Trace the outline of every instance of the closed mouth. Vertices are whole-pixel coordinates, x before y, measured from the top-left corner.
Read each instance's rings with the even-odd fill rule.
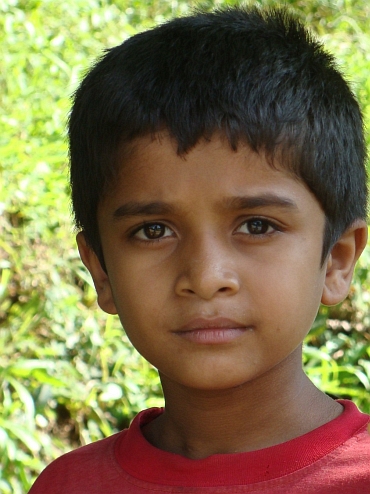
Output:
[[[252,329],[252,327],[227,318],[213,318],[209,319],[201,318],[196,318],[185,325],[175,332],[178,335],[191,342],[203,344],[219,344],[231,342],[242,335],[248,330]]]

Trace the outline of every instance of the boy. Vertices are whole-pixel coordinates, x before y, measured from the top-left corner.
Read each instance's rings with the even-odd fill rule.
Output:
[[[31,490],[31,494],[69,494],[175,492],[197,493],[370,493],[370,437],[366,430],[370,419],[347,400],[335,401],[317,389],[302,371],[302,342],[315,317],[320,303],[337,304],[347,295],[355,263],[367,243],[365,151],[360,108],[331,58],[286,11],[233,8],[179,19],[136,36],[108,51],[87,75],[76,93],[69,125],[72,193],[81,258],[93,276],[100,307],[110,314],[118,313],[133,346],[160,371],[166,408],[140,412],[128,430],[65,455],[48,467]]]

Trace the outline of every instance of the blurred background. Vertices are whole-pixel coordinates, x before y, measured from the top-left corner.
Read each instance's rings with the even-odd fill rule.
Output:
[[[157,372],[131,348],[117,319],[103,314],[97,307],[93,286],[77,255],[69,201],[67,151],[65,127],[72,93],[85,71],[102,50],[120,43],[129,36],[172,17],[189,13],[197,4],[211,10],[215,6],[232,5],[237,2],[216,0],[204,3],[176,0],[0,0],[0,38],[2,50],[0,67],[0,346],[0,493],[26,493],[34,479],[52,459],[71,449],[109,435],[126,426],[140,409],[163,404]],[[314,326],[306,341],[304,358],[307,374],[322,390],[335,396],[353,399],[363,411],[370,412],[370,244],[358,265],[349,297],[339,306],[321,309]],[[368,128],[370,123],[370,3],[366,0],[287,0],[286,4],[307,23],[335,56],[360,100]],[[277,2],[260,0],[254,4],[277,6]]]

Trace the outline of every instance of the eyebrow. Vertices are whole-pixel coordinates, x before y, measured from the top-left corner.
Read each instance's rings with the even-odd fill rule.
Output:
[[[266,207],[276,207],[293,210],[298,208],[297,204],[289,198],[269,193],[256,196],[240,196],[223,199],[220,202],[221,209],[232,211],[246,209],[251,210]],[[178,209],[169,204],[161,201],[149,202],[141,202],[131,201],[122,205],[115,210],[113,214],[114,219],[118,219],[126,217],[135,216],[157,215],[174,213],[173,212]]]
[[[233,210],[246,209],[256,209],[264,207],[277,207],[285,209],[298,209],[297,204],[290,198],[270,193],[266,193],[261,195],[255,196],[240,196],[236,197],[228,198],[222,201],[222,204],[225,209]]]
[[[116,219],[124,217],[133,216],[143,216],[147,215],[168,214],[173,212],[174,208],[170,205],[166,203],[160,201],[147,203],[141,202],[130,201],[122,205],[114,211],[113,216]]]

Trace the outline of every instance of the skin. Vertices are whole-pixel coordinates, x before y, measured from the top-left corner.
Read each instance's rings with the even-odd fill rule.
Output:
[[[255,450],[283,442],[308,432],[339,415],[343,407],[316,389],[302,371],[302,342],[313,322],[320,303],[336,304],[346,296],[356,261],[366,243],[366,224],[358,220],[339,240],[322,267],[321,260],[325,216],[318,202],[306,186],[279,166],[272,168],[263,156],[242,145],[235,153],[220,135],[200,143],[184,157],[177,156],[176,145],[166,134],[154,139],[149,137],[138,139],[125,159],[116,187],[98,206],[98,221],[107,273],[103,270],[96,256],[86,243],[82,233],[78,235],[80,253],[94,280],[101,308],[111,314],[118,313],[127,334],[135,348],[159,370],[166,400],[165,413],[144,428],[143,433],[154,446],[192,458],[203,458],[212,454]]]

